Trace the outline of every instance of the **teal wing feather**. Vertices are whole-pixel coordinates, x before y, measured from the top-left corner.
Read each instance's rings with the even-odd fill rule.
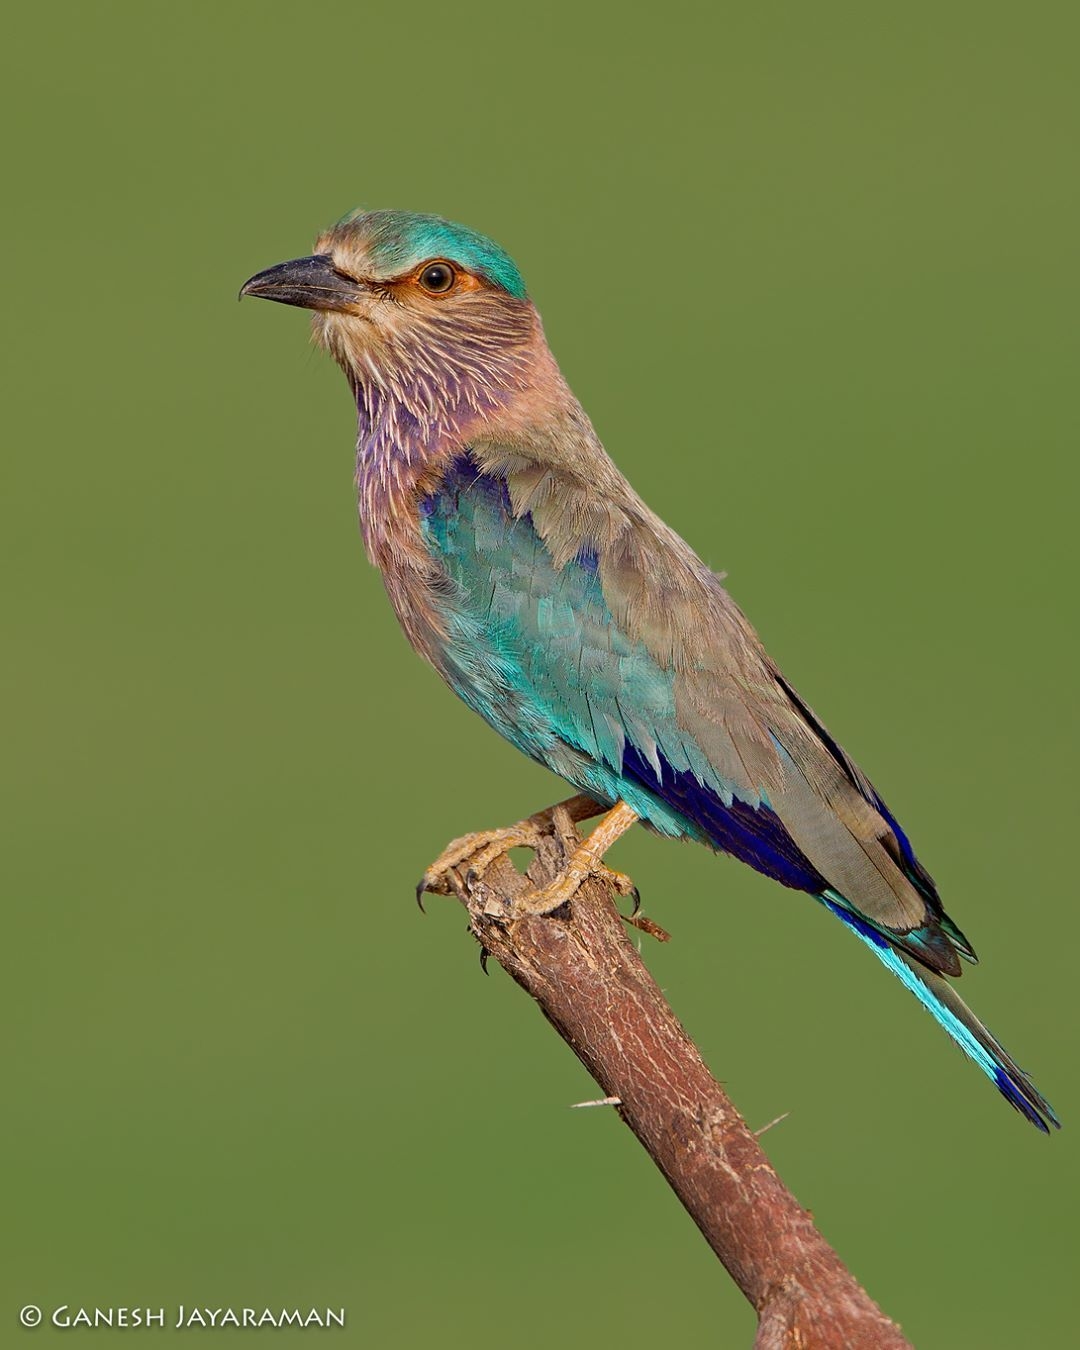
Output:
[[[623,783],[622,766],[628,740],[658,764],[661,753],[667,762],[698,773],[727,801],[739,794],[756,802],[759,795],[746,785],[724,781],[702,755],[692,736],[677,724],[673,672],[662,668],[642,642],[632,639],[615,621],[603,594],[596,555],[587,548],[559,567],[527,514],[514,514],[505,481],[482,473],[468,460],[459,463],[421,507],[422,531],[430,549],[443,563],[453,587],[443,602],[444,639],[436,663],[457,694],[520,749],[603,802],[612,803],[624,795],[640,816],[664,834],[703,837],[697,828],[645,788]]]

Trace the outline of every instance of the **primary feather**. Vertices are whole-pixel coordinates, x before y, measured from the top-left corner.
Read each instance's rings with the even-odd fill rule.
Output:
[[[948,984],[974,950],[943,909],[935,885],[879,794],[778,670],[717,576],[641,501],[608,457],[553,361],[515,265],[492,241],[434,217],[372,212],[351,217],[319,239],[317,257],[260,274],[244,289],[316,308],[315,335],[338,359],[355,394],[358,415],[357,478],[364,538],[408,637],[462,699],[512,743],[602,804],[624,800],[652,829],[727,852],[783,884],[810,893],[854,930],[915,995],[1016,1108],[1042,1129],[1057,1120],[1048,1104]],[[327,270],[307,301],[296,298],[296,269],[323,260]],[[290,295],[272,295],[270,278],[289,268]]]

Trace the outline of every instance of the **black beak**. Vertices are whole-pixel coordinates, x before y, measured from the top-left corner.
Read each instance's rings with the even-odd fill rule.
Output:
[[[333,311],[347,310],[361,298],[368,289],[365,284],[336,270],[330,254],[320,254],[284,262],[254,275],[241,288],[239,295],[264,298],[284,304],[316,310]]]

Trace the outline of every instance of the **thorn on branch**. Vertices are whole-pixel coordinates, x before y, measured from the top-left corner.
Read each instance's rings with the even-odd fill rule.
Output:
[[[664,929],[653,921],[635,911],[634,914],[621,916],[626,924],[654,938],[663,944],[671,940],[671,935]]]

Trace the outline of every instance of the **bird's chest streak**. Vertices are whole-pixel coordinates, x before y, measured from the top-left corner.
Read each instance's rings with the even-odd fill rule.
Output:
[[[385,568],[390,554],[403,549],[409,555],[418,548],[418,502],[435,488],[450,462],[467,448],[474,436],[489,436],[503,424],[512,425],[530,382],[531,356],[527,347],[518,347],[505,354],[497,372],[467,352],[457,352],[451,345],[440,348],[433,362],[434,349],[396,353],[376,378],[353,380],[357,416],[356,481],[361,530],[368,553],[375,565]]]
[[[356,385],[357,429],[355,477],[361,533],[369,558],[381,572],[392,607],[415,650],[440,670],[448,616],[439,601],[447,577],[442,562],[433,557],[423,532],[422,502],[431,496],[474,435],[495,421],[512,396],[486,388],[470,387],[455,379],[442,381],[436,406],[413,389],[388,387],[376,383]]]

